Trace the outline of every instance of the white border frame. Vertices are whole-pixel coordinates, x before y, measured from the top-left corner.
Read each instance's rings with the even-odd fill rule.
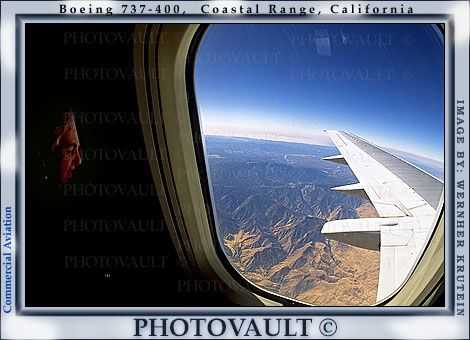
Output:
[[[22,192],[24,179],[16,183],[16,175],[23,176],[24,153],[18,141],[24,141],[24,119],[20,120],[21,125],[17,126],[15,113],[17,109],[24,118],[24,80],[21,86],[15,85],[15,69],[23,80],[24,56],[15,55],[17,43],[23,45],[23,23],[28,22],[181,22],[189,23],[200,22],[220,22],[221,17],[179,17],[175,18],[148,16],[112,16],[108,17],[86,16],[56,16],[46,19],[27,19],[19,26],[20,40],[16,40],[15,33],[17,15],[50,15],[57,12],[58,2],[2,2],[1,50],[2,66],[1,118],[2,140],[2,164],[2,214],[6,206],[15,207],[16,184]],[[17,313],[28,312],[22,305],[21,310],[6,314],[2,311],[2,337],[15,338],[44,338],[127,337],[132,336],[130,315],[149,313],[155,315],[157,311],[169,315],[173,312],[188,313],[191,309],[171,308],[73,308],[59,309],[66,314],[78,312],[81,316],[43,316],[39,318]],[[459,338],[468,337],[468,317],[459,318],[449,314],[449,309],[436,308],[435,312],[447,314],[444,316],[422,316],[423,308],[401,307],[385,307],[388,314],[401,314],[405,308],[407,316],[384,316],[381,307],[360,307],[361,316],[337,316],[339,311],[346,308],[326,307],[309,307],[308,311],[304,308],[299,308],[296,313],[307,315],[336,315],[335,320],[342,326],[334,338],[401,338],[405,336],[413,338],[429,337],[438,338]],[[452,18],[455,34],[455,65],[460,71],[455,73],[452,83],[446,73],[446,89],[454,88],[455,98],[463,98],[467,104],[466,109],[468,113],[468,62],[469,12],[468,3],[463,1],[445,2],[426,1],[420,2],[405,2],[413,6],[418,14],[437,14],[446,15]],[[210,315],[241,313],[255,314],[257,308],[248,308],[211,308]],[[288,19],[261,17],[227,17],[223,19],[232,22],[284,21],[291,22],[292,18]],[[451,233],[448,228],[451,215],[446,213],[446,262],[455,259],[452,255]],[[349,16],[334,16],[333,21],[344,20],[384,21],[371,16],[351,15]],[[446,145],[453,145],[454,127],[446,114]],[[187,3],[179,2],[190,13],[197,13],[197,6],[204,2],[192,1]],[[450,172],[448,168],[453,160],[453,153],[446,151],[446,183],[455,183],[449,181]],[[466,153],[465,160],[468,165],[468,117],[465,123]],[[101,316],[95,319],[87,315],[94,313],[122,314],[118,316]],[[269,307],[273,315],[283,315],[284,308]],[[118,8],[121,3],[104,1],[100,5]],[[208,315],[208,308],[198,307],[193,310],[201,315]],[[295,17],[295,21],[312,22],[312,16]],[[454,104],[446,96],[446,112],[454,109]],[[315,6],[326,8],[334,2],[315,2]],[[468,179],[468,167],[461,175],[455,175],[455,179],[464,178]],[[449,290],[449,281],[446,285],[446,307],[450,301]],[[468,227],[468,194],[465,199],[466,215],[466,224]],[[468,314],[468,284],[465,286],[465,301]],[[445,274],[447,281],[452,271],[448,263]],[[15,104],[15,90],[19,90],[22,96]],[[361,330],[361,325],[366,326],[369,331],[366,337]],[[21,214],[24,210],[24,197],[22,197],[20,211],[15,212]],[[289,1],[281,4],[287,6],[302,3]],[[328,19],[314,18],[315,22],[328,22]],[[73,5],[88,5],[88,2],[73,2]],[[423,20],[407,16],[405,21]],[[446,29],[446,51],[450,40]],[[353,307],[348,307],[348,312],[359,312]],[[34,332],[25,324],[36,325]],[[403,16],[396,17],[395,21],[403,21]],[[20,60],[20,67],[15,66],[15,60]],[[446,197],[446,202],[452,202],[453,197]],[[22,159],[15,159],[18,150]],[[446,184],[446,194],[454,191],[449,189]],[[463,255],[468,259],[468,247]],[[382,2],[374,2],[373,5],[380,6]],[[4,291],[4,280],[2,280],[2,294]],[[468,278],[468,266],[464,275]],[[96,333],[99,326],[101,337]],[[16,137],[16,128],[21,135]],[[410,314],[421,314],[421,316],[410,316]],[[385,325],[376,318],[386,321]],[[416,326],[411,329],[410,322]],[[394,4],[387,2],[386,7]],[[449,56],[446,52],[446,64]],[[19,265],[24,269],[24,262]],[[54,314],[61,313],[57,309]],[[448,212],[453,210],[448,206]],[[384,333],[384,327],[389,331]],[[428,307],[426,314],[431,311]],[[16,224],[15,217],[12,224]],[[41,312],[41,308],[34,311]]]

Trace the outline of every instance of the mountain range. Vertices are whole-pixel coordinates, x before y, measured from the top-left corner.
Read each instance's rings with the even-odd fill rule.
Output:
[[[329,188],[356,182],[355,177],[347,166],[324,161],[322,157],[339,154],[335,147],[232,137],[214,136],[205,136],[205,144],[217,226],[223,240],[223,248],[232,265],[249,281],[272,292],[311,304],[329,306],[371,305],[375,303],[379,270],[379,252],[362,249],[325,238],[321,233],[322,226],[329,220],[378,216],[368,198],[352,196],[333,191]]]

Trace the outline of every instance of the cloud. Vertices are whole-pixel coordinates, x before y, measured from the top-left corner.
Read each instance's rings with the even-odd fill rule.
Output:
[[[283,123],[275,123],[259,122],[251,120],[245,121],[240,120],[237,122],[222,122],[204,121],[203,132],[207,135],[218,135],[240,137],[262,139],[278,141],[293,142],[320,145],[333,145],[328,136],[319,129],[313,129],[306,127],[300,127],[293,124]]]

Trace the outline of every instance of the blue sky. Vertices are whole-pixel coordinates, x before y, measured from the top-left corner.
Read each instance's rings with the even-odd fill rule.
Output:
[[[321,132],[325,129],[348,130],[380,145],[443,161],[444,87],[444,56],[442,42],[432,25],[424,24],[292,24],[287,25],[265,24],[217,24],[209,27],[199,47],[195,68],[195,80],[196,96],[205,134],[218,134],[329,145],[329,139]]]

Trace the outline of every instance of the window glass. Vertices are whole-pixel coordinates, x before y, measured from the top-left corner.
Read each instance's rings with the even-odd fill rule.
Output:
[[[433,24],[219,24],[208,27],[199,46],[195,68],[195,90],[203,135],[217,231],[221,245],[231,264],[250,282],[277,294],[316,305],[372,305],[395,289],[386,285],[392,269],[380,264],[406,234],[399,230],[399,241],[390,241],[389,228],[411,228],[412,237],[418,245],[411,250],[405,240],[399,251],[410,251],[413,264],[430,232],[443,188],[444,132],[444,51],[442,35]],[[345,143],[360,150],[362,159],[356,166],[323,160],[342,152],[324,130],[348,131],[343,136]],[[423,177],[437,188],[431,200],[423,190],[412,197],[395,193],[401,184],[413,188]],[[372,238],[380,235],[375,247],[365,247],[365,234],[346,233],[367,223]],[[331,221],[343,221],[332,229],[345,227],[345,235],[333,236],[321,231]],[[426,212],[418,211],[402,202],[408,200],[425,200]],[[334,188],[358,182],[368,190],[339,190]],[[402,265],[401,283],[412,269],[412,263]],[[370,165],[371,174],[360,176],[360,167]],[[385,182],[398,179],[400,185],[391,188]],[[412,228],[416,224],[424,226],[422,232]],[[381,190],[374,199],[370,196],[373,190]]]

